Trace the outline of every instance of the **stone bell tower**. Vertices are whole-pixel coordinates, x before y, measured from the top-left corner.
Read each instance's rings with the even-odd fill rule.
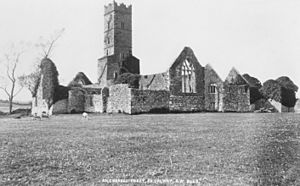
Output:
[[[104,7],[104,56],[98,60],[98,81],[100,85],[104,87],[114,84],[114,82],[120,74],[128,72],[128,73],[139,74],[140,72],[139,64],[139,60],[132,55],[132,5],[127,6],[123,3],[119,4],[115,2],[111,3]]]

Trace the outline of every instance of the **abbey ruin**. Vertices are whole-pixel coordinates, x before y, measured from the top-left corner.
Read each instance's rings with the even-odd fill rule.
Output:
[[[32,113],[43,112],[52,114],[59,113],[74,113],[78,112],[107,113],[124,113],[131,114],[155,112],[202,112],[206,111],[213,112],[252,112],[255,106],[250,104],[250,88],[249,83],[234,67],[229,73],[225,81],[221,79],[211,65],[202,66],[191,48],[185,47],[170,67],[163,73],[147,75],[140,75],[140,60],[134,56],[132,48],[132,5],[128,6],[114,2],[105,6],[104,25],[104,56],[98,60],[97,68],[98,70],[98,82],[93,84],[83,73],[79,73],[69,85],[67,94],[53,104],[50,108],[43,99],[43,94],[42,83],[40,83],[37,94],[33,101]],[[118,78],[126,76],[134,83],[117,83]],[[290,110],[280,105],[278,111]]]

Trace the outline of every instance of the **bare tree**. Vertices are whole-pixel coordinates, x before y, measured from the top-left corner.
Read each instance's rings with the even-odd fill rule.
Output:
[[[45,39],[41,37],[37,44],[35,46],[39,49],[37,50],[41,50],[40,55],[37,59],[38,62],[34,65],[33,71],[29,74],[25,75],[23,75],[19,78],[21,86],[26,87],[31,93],[33,98],[34,97],[36,96],[38,86],[40,82],[41,72],[40,63],[41,65],[41,60],[49,57],[52,53],[55,47],[56,42],[61,38],[65,30],[64,28],[51,35],[49,39]]]
[[[55,46],[55,44],[58,40],[63,34],[65,30],[64,28],[58,31],[49,38],[51,39],[46,39],[46,40],[41,37],[40,39],[41,41],[37,44],[35,45],[42,50],[42,58],[48,58],[52,53]]]
[[[23,87],[22,86],[18,88],[17,89],[18,76],[16,72],[17,69],[20,62],[21,55],[25,52],[23,50],[19,50],[15,48],[12,46],[11,48],[11,52],[4,54],[4,58],[0,61],[1,62],[1,66],[3,66],[4,71],[1,76],[2,83],[1,81],[0,85],[0,89],[7,95],[9,103],[9,111],[10,115],[12,113],[13,105],[13,101],[16,96],[20,93]]]

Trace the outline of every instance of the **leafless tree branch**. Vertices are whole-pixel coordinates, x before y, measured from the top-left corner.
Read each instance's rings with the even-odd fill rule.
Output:
[[[10,49],[12,50],[10,53],[4,54],[6,64],[4,65],[6,66],[5,73],[7,77],[7,83],[9,84],[10,88],[8,89],[6,85],[2,85],[1,84],[0,89],[3,90],[8,97],[9,105],[9,113],[13,112],[12,111],[13,100],[17,94],[18,95],[20,93],[23,87],[21,86],[16,92],[17,81],[17,77],[16,73],[17,67],[20,61],[20,59],[21,55],[25,52],[22,50],[17,50],[13,47]]]

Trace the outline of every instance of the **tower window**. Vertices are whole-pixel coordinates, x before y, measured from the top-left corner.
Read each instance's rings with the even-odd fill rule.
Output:
[[[124,29],[125,27],[125,23],[123,22],[121,22],[121,28]]]
[[[110,38],[108,36],[107,40],[107,44],[110,44]]]
[[[189,61],[185,60],[182,65],[181,68],[182,86],[182,92],[185,93],[196,93],[196,84],[195,71],[193,66]]]
[[[108,57],[109,52],[107,49],[106,54]]]

